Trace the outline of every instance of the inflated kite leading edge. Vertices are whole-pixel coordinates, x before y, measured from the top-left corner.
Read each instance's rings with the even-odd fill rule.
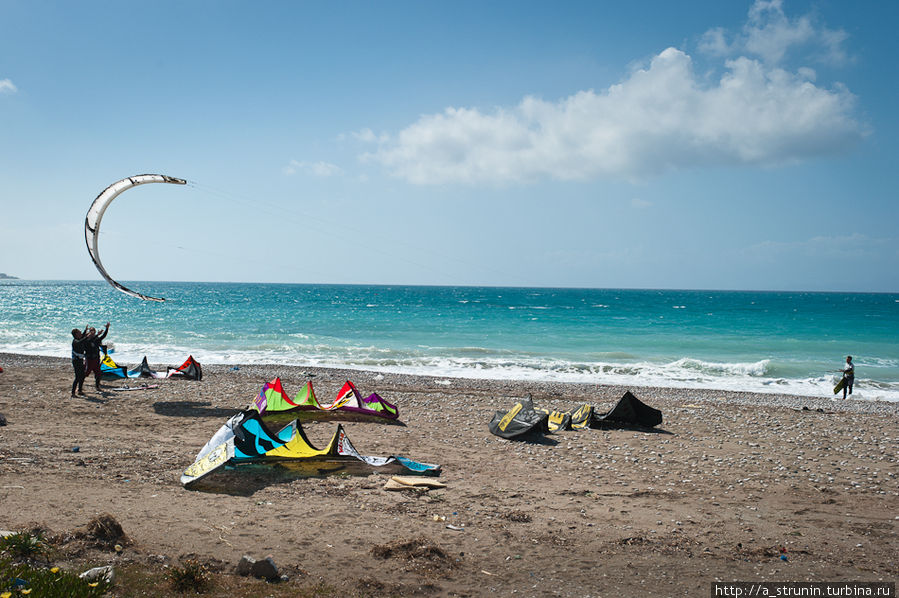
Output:
[[[88,210],[85,221],[85,240],[91,258],[97,269],[106,281],[116,289],[128,295],[150,301],[165,301],[165,299],[148,296],[133,291],[111,278],[101,263],[98,247],[99,228],[102,217],[106,209],[115,198],[124,191],[136,186],[149,183],[167,183],[185,185],[187,181],[179,178],[158,174],[143,174],[125,178],[112,184],[99,194]]]

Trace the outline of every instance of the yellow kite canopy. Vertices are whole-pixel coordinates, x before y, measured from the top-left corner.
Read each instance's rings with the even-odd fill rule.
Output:
[[[440,475],[440,465],[419,462],[399,456],[378,457],[361,455],[355,448],[340,424],[325,449],[319,449],[310,442],[296,419],[275,433],[268,429],[257,410],[246,410],[235,415],[222,426],[199,452],[193,464],[186,469],[181,477],[182,484],[189,489],[236,494],[252,494],[261,479],[322,476],[334,473],[361,474],[379,473],[436,476]]]

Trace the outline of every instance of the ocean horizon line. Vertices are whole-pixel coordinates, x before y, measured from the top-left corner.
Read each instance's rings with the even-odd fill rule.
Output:
[[[899,295],[899,289],[892,291],[837,290],[805,289],[793,288],[787,289],[717,288],[643,287],[635,286],[631,287],[573,286],[520,285],[488,284],[437,284],[415,283],[317,282],[255,281],[178,280],[124,279],[119,279],[122,283],[181,284],[270,285],[320,286],[331,287],[363,287],[386,288],[399,287],[449,289],[479,289],[551,290],[556,289],[594,291],[633,291],[688,292],[751,293],[785,293],[830,294],[884,295]],[[0,278],[0,282],[14,281],[60,283],[92,283],[103,285],[108,284],[101,279],[35,278],[10,277]]]

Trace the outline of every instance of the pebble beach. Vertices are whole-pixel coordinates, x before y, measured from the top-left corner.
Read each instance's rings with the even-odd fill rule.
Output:
[[[127,579],[150,578],[189,558],[202,562],[214,575],[213,595],[298,595],[316,588],[326,595],[537,596],[583,596],[708,595],[713,581],[895,581],[899,572],[899,403],[706,390],[556,383],[477,380],[302,367],[228,364],[204,366],[203,381],[155,379],[159,388],[133,392],[117,390],[132,381],[105,381],[99,393],[86,384],[86,396],[70,400],[71,364],[62,358],[0,354],[0,411],[9,422],[0,431],[0,530],[43,528],[59,538],[73,537],[94,518],[107,513],[120,523],[128,542],[120,552],[58,540],[59,566],[115,565]],[[320,398],[330,399],[348,378],[364,393],[376,392],[399,407],[401,426],[357,421],[343,424],[355,447],[364,455],[398,455],[442,466],[442,489],[387,491],[387,475],[332,476],[260,483],[249,497],[184,490],[178,476],[220,425],[255,397],[263,383],[278,376],[291,396],[310,378]],[[537,442],[508,441],[491,435],[486,427],[493,414],[530,394],[536,406],[568,411],[587,402],[603,413],[628,390],[664,414],[657,429],[560,431]],[[278,584],[238,575],[236,566],[243,555],[274,560],[285,576]],[[304,422],[303,428],[312,443],[322,447],[334,432],[336,422]],[[121,575],[111,595],[132,595]]]

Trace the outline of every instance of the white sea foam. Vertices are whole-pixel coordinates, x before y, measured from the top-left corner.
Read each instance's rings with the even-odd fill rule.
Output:
[[[131,367],[138,364],[145,355],[153,365],[178,365],[190,354],[204,364],[272,364],[362,369],[385,373],[404,373],[449,378],[481,378],[501,380],[550,381],[578,383],[709,389],[831,397],[834,380],[833,376],[784,378],[775,376],[770,360],[741,363],[711,362],[690,358],[658,363],[646,361],[577,363],[563,360],[530,357],[510,352],[502,356],[482,348],[474,347],[448,354],[431,355],[426,349],[414,355],[384,347],[337,347],[324,343],[300,346],[274,342],[240,350],[221,347],[217,349],[191,348],[179,344],[163,345],[117,342],[114,358],[119,364]],[[854,391],[854,399],[899,401],[899,385],[858,379]],[[68,357],[68,352],[57,342],[27,340],[0,347],[5,352]]]

